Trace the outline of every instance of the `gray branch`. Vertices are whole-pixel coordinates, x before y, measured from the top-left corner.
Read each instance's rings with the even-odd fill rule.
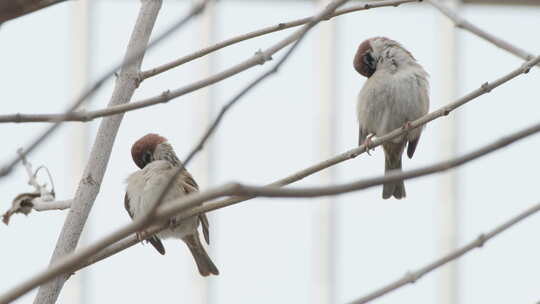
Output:
[[[427,0],[428,4],[429,3],[454,22],[455,26],[462,29],[470,32],[478,37],[483,39],[493,44],[498,47],[511,53],[525,60],[529,60],[535,57],[534,55],[518,47],[483,30],[460,16],[450,8],[443,4],[438,0]],[[540,67],[539,63],[535,64]]]
[[[101,122],[89,159],[65,222],[51,260],[51,266],[56,264],[62,258],[75,250],[87,218],[97,195],[108,163],[114,140],[123,117],[123,115],[108,117]],[[124,56],[125,60],[135,59],[121,69],[109,104],[111,106],[128,103],[139,83],[138,76],[144,55],[144,51],[148,42],[163,0],[143,0],[139,13]],[[55,303],[67,277],[55,277],[55,279],[40,287],[34,303],[38,304]]]
[[[156,213],[155,220],[161,221],[180,214],[179,220],[193,215],[188,210],[206,201],[228,195],[239,195],[273,197],[312,197],[334,195],[355,191],[392,181],[418,177],[440,172],[459,166],[495,151],[533,134],[540,132],[540,123],[522,130],[460,157],[447,161],[438,163],[423,168],[355,182],[334,186],[297,189],[287,189],[265,186],[249,186],[237,183],[231,183],[202,192],[180,198],[173,201],[171,205],[161,207]],[[29,291],[34,287],[59,275],[78,269],[84,261],[115,242],[147,227],[145,218],[139,218],[90,246],[68,255],[47,269],[21,284],[0,297],[0,303],[7,303]],[[519,222],[519,218],[512,221]]]
[[[67,0],[10,0],[0,1],[0,23],[19,17],[56,4],[66,1]]]
[[[479,88],[464,96],[456,101],[428,114],[421,118],[411,123],[412,128],[421,126],[433,120],[447,115],[453,110],[509,81],[519,75],[527,72],[534,65],[540,62],[540,56],[506,75],[494,81],[490,84],[486,83]],[[345,152],[295,173],[272,183],[266,186],[277,187],[281,187],[293,183],[313,174],[340,163],[354,158],[366,151],[365,146],[362,146]],[[198,206],[186,212],[186,217],[215,210],[229,206],[257,197],[253,195],[236,196],[208,203],[203,206]],[[112,246],[104,250],[84,263],[81,268],[85,267],[117,253],[136,244],[139,241],[133,236],[120,241]],[[374,139],[369,147],[376,147],[394,138],[405,134],[407,130],[400,128],[384,136]],[[167,227],[154,227],[147,230],[150,235],[159,232]]]
[[[86,89],[73,101],[65,112],[65,113],[57,115],[55,119],[53,119],[54,124],[46,129],[44,132],[39,135],[23,150],[22,155],[25,156],[33,151],[56,131],[66,117],[69,117],[100,88],[109,77],[115,74],[117,70],[122,69],[127,65],[133,63],[148,50],[161,42],[178,29],[189,22],[194,17],[198,15],[203,11],[208,0],[205,0],[193,5],[188,14],[179,20],[154,40],[145,48],[140,50],[139,53],[133,53],[131,57],[123,59],[121,63],[112,66],[113,68],[105,72],[99,79]],[[7,176],[21,160],[21,156],[18,155],[0,168],[0,178]],[[140,82],[140,70],[137,76],[138,82]]]
[[[283,45],[276,49],[268,49],[265,53],[261,52],[257,52],[253,57],[239,64],[217,74],[172,91],[168,90],[164,91],[160,95],[123,106],[113,107],[91,111],[71,111],[67,113],[57,114],[24,114],[20,113],[4,115],[0,115],[0,123],[50,122],[50,123],[66,121],[88,122],[94,119],[127,112],[169,101],[174,98],[184,95],[213,84],[239,73],[247,69],[263,64],[268,60],[270,60],[272,55],[287,45]],[[287,29],[309,23],[313,17],[308,17],[265,28],[229,39],[219,43],[211,47],[206,48],[159,67],[140,73],[140,81],[186,63],[233,44],[270,33]],[[328,20],[334,17],[353,12],[374,8],[392,6],[396,7],[402,3],[413,2],[418,2],[422,0],[386,0],[377,2],[356,5],[336,11],[335,13],[323,20]]]
[[[219,208],[227,206],[222,202],[212,203],[195,208],[200,204],[226,195],[242,195],[244,200],[257,196],[282,197],[308,197],[339,194],[349,191],[355,191],[394,180],[417,177],[442,171],[458,166],[501,148],[525,137],[540,131],[540,124],[537,124],[461,157],[455,159],[419,169],[337,186],[302,189],[280,189],[275,186],[253,187],[233,183],[188,196],[178,199],[174,205],[162,207],[156,211],[155,221],[163,220],[179,214],[184,218],[203,212],[217,209],[216,205],[222,204]],[[32,289],[36,286],[64,273],[68,273],[89,265],[118,252],[136,243],[134,236],[124,239],[130,235],[147,227],[146,218],[136,220],[110,235],[87,247],[66,256],[59,262],[0,296],[0,303],[9,302],[19,297]],[[411,123],[411,127],[417,127],[445,114],[465,103],[485,93],[522,73],[527,71],[540,60],[540,56],[528,62],[520,68],[497,80],[492,84],[486,84],[482,86],[481,91],[476,90],[452,104]],[[403,134],[408,131],[400,128],[383,137],[374,140],[373,145],[380,145],[384,140],[388,140]],[[283,181],[294,179],[315,167],[323,168],[339,162],[330,160],[302,171],[282,180]],[[164,229],[166,227],[153,227],[146,232],[154,233]],[[351,153],[357,155],[365,151],[365,147],[361,147]],[[120,240],[118,244],[110,246]],[[440,113],[434,116],[436,112]]]
[[[532,215],[540,211],[540,202],[514,217],[485,234],[481,234],[474,240],[460,248],[438,259],[415,271],[406,273],[403,278],[397,280],[363,297],[351,302],[351,304],[361,304],[366,303],[385,295],[397,289],[409,284],[413,284],[425,275],[446,264],[461,257],[474,249],[483,247],[486,242]]]
[[[162,221],[178,214],[180,220],[194,215],[190,209],[208,200],[227,195],[241,195],[271,197],[312,197],[332,195],[336,195],[364,189],[387,182],[418,177],[441,172],[456,167],[505,147],[510,144],[536,133],[540,132],[540,123],[533,126],[519,131],[469,153],[457,158],[418,169],[359,181],[335,186],[315,187],[299,189],[287,189],[265,186],[249,186],[237,183],[231,183],[202,192],[177,199],[170,205],[161,207],[155,215],[155,221]],[[68,256],[62,261],[23,284],[27,291],[31,289],[36,280],[45,280],[65,272],[77,270],[90,264],[86,259],[99,252],[115,242],[141,229],[145,229],[147,233],[154,233],[165,227],[153,227],[147,230],[144,218],[136,220],[90,246],[80,250]],[[112,247],[103,252],[113,254],[120,251]],[[525,216],[521,215],[518,220],[513,218],[512,222],[521,220]],[[5,295],[1,295],[0,302],[2,304]],[[97,257],[107,258],[100,253]],[[91,261],[99,261],[95,257]]]

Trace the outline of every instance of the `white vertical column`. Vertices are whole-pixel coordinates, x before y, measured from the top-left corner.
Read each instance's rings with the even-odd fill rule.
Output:
[[[336,98],[335,89],[335,49],[336,41],[335,37],[336,27],[335,23],[331,20],[319,24],[316,30],[319,37],[315,49],[318,66],[319,88],[318,92],[319,100],[319,111],[320,129],[316,131],[319,136],[319,159],[326,159],[332,156],[335,150],[335,120],[336,112],[334,103]],[[334,209],[335,203],[332,197],[322,198],[320,205],[314,211],[314,222],[316,226],[315,232],[316,234],[313,251],[315,255],[313,259],[313,280],[312,303],[333,303],[335,298],[335,276],[334,271],[335,267],[334,240]],[[319,180],[322,185],[332,184],[334,180],[332,167],[319,173]],[[329,0],[317,0],[317,5],[322,8],[328,4]]]
[[[72,12],[72,29],[71,36],[72,45],[71,50],[72,54],[71,67],[71,96],[78,96],[84,89],[88,82],[89,77],[89,41],[90,37],[89,33],[90,11],[91,5],[89,0],[79,0],[73,3]],[[67,188],[75,190],[77,186],[77,182],[80,178],[87,160],[89,144],[89,128],[87,123],[73,123],[69,125],[69,133],[66,139],[70,144],[66,145],[70,159],[67,176],[69,176]],[[61,300],[65,303],[75,303],[75,304],[88,302],[85,293],[87,272],[81,271],[71,278],[67,283],[61,294]],[[86,240],[85,235],[91,227],[91,222],[86,222],[85,231],[79,243],[79,246],[86,244]]]
[[[195,93],[197,100],[194,105],[194,116],[196,120],[194,129],[193,146],[199,140],[203,133],[211,122],[213,118],[212,88],[204,88]],[[209,140],[202,151],[201,150],[190,166],[195,177],[200,187],[204,189],[211,185],[213,176],[211,172],[213,157],[213,141]],[[202,15],[197,19],[196,40],[194,41],[199,41],[198,49],[211,45],[214,40],[215,8],[215,1],[208,1],[205,9]],[[202,278],[199,274],[194,272],[193,276],[193,281],[197,290],[196,303],[205,304],[211,302],[211,287],[208,278]],[[211,54],[199,59],[197,63],[197,67],[198,79],[204,79],[211,75],[213,68],[213,55]],[[214,240],[213,244],[216,244],[214,231],[217,223],[214,214],[207,214],[210,222],[211,236]],[[213,256],[211,248],[207,248],[211,257]],[[202,0],[193,0],[194,4]]]
[[[441,80],[441,94],[438,99],[446,102],[456,99],[458,86],[457,79],[457,66],[458,62],[457,53],[457,34],[455,26],[446,16],[439,14],[440,31],[441,37],[440,70],[442,75]],[[442,176],[442,181],[440,207],[440,253],[445,254],[455,249],[457,245],[458,223],[457,201],[458,195],[458,189],[456,171],[452,170]],[[455,304],[458,300],[458,282],[457,263],[453,262],[442,268],[439,277],[439,298],[437,302],[443,304]],[[459,112],[453,112],[446,120],[441,131],[441,159],[448,159],[453,157],[457,154],[458,144],[457,140]],[[459,7],[459,0],[443,0],[444,4],[456,9]]]

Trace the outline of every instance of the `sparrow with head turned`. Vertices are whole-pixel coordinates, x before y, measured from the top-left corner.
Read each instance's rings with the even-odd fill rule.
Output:
[[[167,205],[173,200],[191,193],[198,191],[198,185],[176,155],[172,147],[165,138],[155,134],[147,134],[135,142],[130,150],[135,163],[140,169],[129,176],[127,180],[127,191],[125,197],[125,207],[132,219],[147,215],[152,206],[157,200],[170,179],[174,176],[178,168],[182,168],[164,199],[162,205]],[[198,228],[200,223],[205,241],[209,244],[209,223],[205,213],[185,219],[170,219],[171,223],[176,224],[147,239],[160,254],[165,254],[165,250],[160,238],[174,238],[181,239],[188,247],[202,276],[218,275],[219,271],[208,255],[200,240]]]
[[[411,121],[415,120],[428,113],[429,105],[429,91],[428,74],[412,55],[409,51],[396,41],[383,37],[375,37],[366,40],[360,44],[354,58],[353,64],[356,71],[367,78],[359,94],[357,106],[357,112],[359,124],[359,145],[364,144],[369,151],[370,136],[382,136],[401,127],[409,129]],[[420,138],[422,128],[411,129],[405,134],[383,144],[385,156],[385,174],[392,171],[401,171],[402,165],[402,155],[406,146],[408,158],[412,158]],[[384,183],[382,197],[386,199],[393,197],[400,199],[405,197],[406,193],[403,181]]]

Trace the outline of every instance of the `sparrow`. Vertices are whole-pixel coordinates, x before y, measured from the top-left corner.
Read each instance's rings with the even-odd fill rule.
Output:
[[[125,208],[132,219],[138,218],[147,215],[152,206],[157,200],[170,179],[174,176],[178,168],[182,168],[161,204],[162,206],[172,203],[173,200],[198,191],[198,186],[192,176],[185,168],[174,152],[173,148],[164,137],[152,133],[144,136],[133,144],[131,150],[132,159],[140,169],[127,177],[127,189],[124,200]],[[188,247],[202,276],[218,275],[219,271],[208,255],[199,238],[198,227],[201,223],[204,239],[209,245],[209,223],[205,213],[185,219],[174,218],[170,219],[171,227],[147,239],[160,254],[165,255],[165,249],[160,238],[172,238],[181,239]]]
[[[385,174],[394,171],[402,171],[402,155],[407,145],[407,157],[412,158],[418,144],[422,130],[422,128],[410,129],[410,122],[415,120],[427,114],[429,109],[429,89],[428,74],[408,50],[396,41],[383,37],[375,37],[363,41],[359,46],[353,60],[354,69],[360,74],[367,78],[358,96],[357,109],[357,115],[359,123],[359,145],[365,144],[369,152],[370,137],[375,136],[382,136],[401,127],[409,129],[406,134],[383,144],[383,148],[385,155]],[[384,200],[393,197],[400,199],[406,197],[404,182],[400,181],[384,183],[382,196]]]

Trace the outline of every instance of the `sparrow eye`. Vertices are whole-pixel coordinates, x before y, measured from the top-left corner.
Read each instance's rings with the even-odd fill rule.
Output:
[[[364,63],[370,68],[372,69],[376,68],[374,66],[374,59],[370,53],[368,52],[366,52],[363,58]]]
[[[149,151],[145,151],[143,154],[143,161],[145,165],[153,161],[152,153]]]
[[[375,60],[371,54],[370,52],[366,52],[363,57],[364,67],[364,72],[367,77],[371,76],[375,71],[376,69],[376,64]]]

